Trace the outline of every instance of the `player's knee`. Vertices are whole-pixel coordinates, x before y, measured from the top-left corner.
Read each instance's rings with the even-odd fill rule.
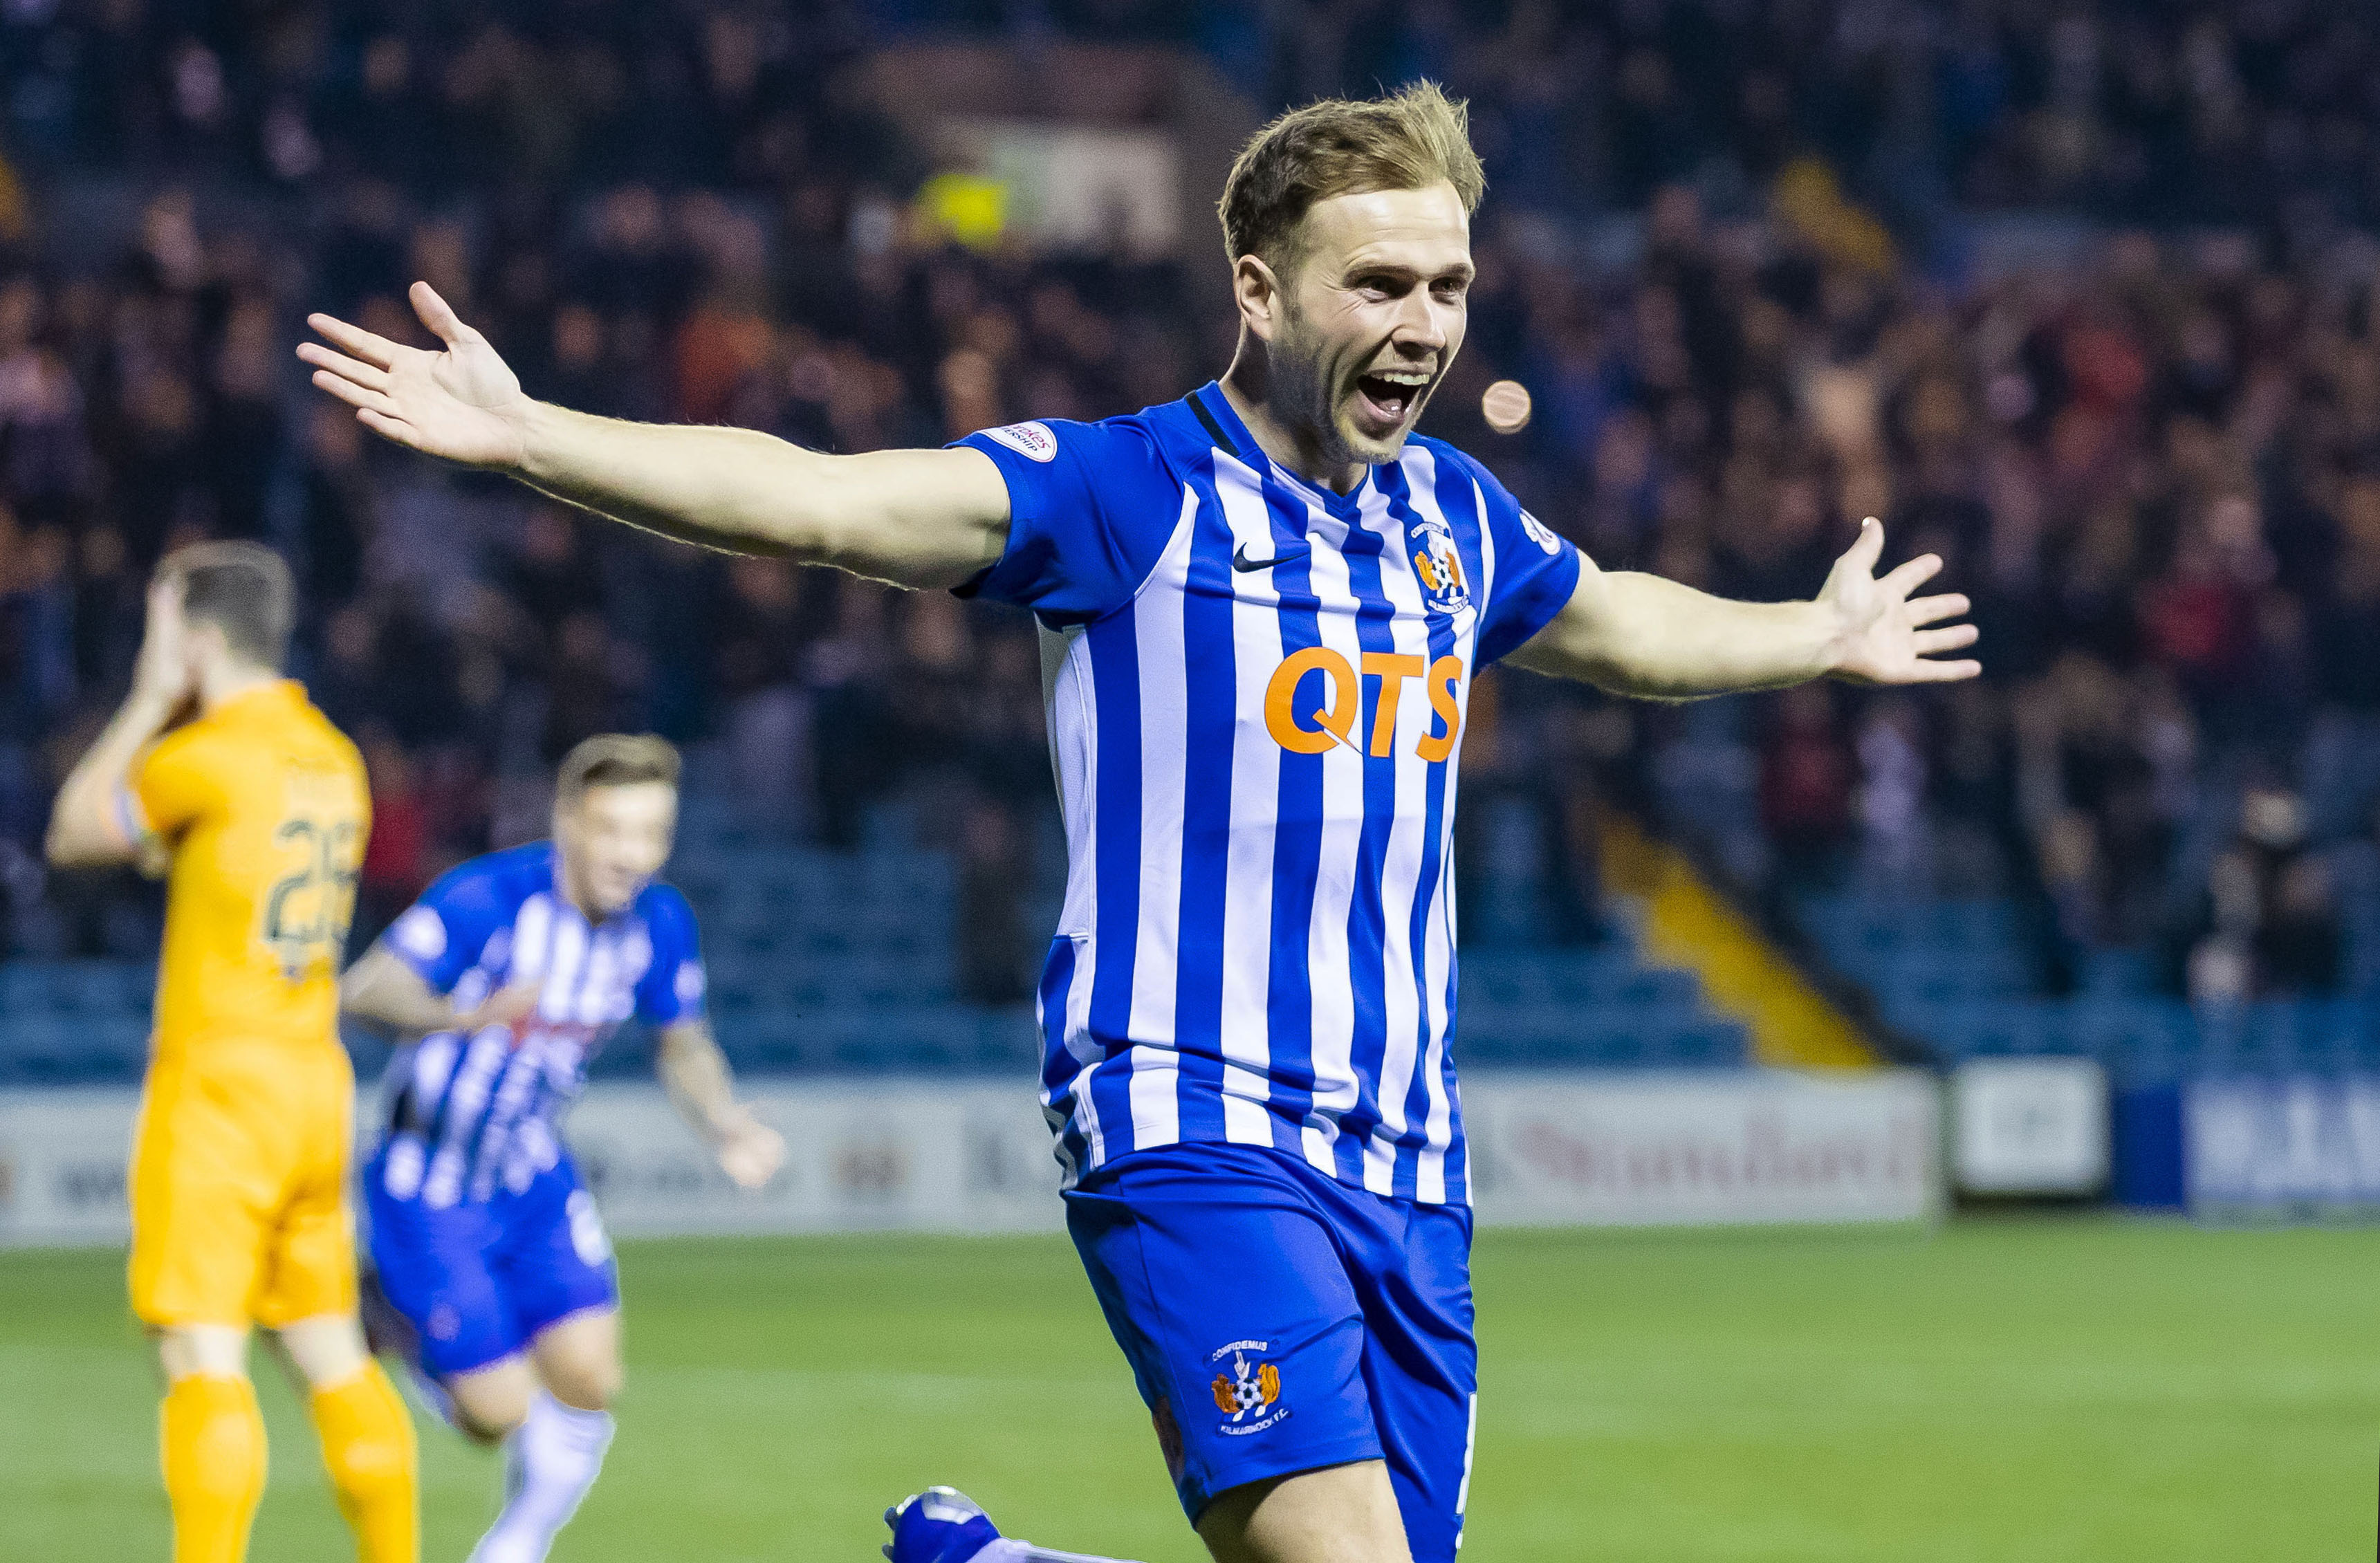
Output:
[[[470,1442],[489,1448],[501,1444],[525,1421],[525,1412],[516,1412],[508,1415],[501,1412],[476,1412],[458,1403],[455,1409],[454,1424]]]
[[[315,1316],[282,1327],[275,1332],[288,1359],[310,1387],[318,1390],[349,1382],[370,1362],[360,1323],[353,1315]]]
[[[246,1378],[248,1375],[248,1332],[244,1327],[222,1326],[179,1326],[152,1330],[161,1372],[168,1384],[188,1376]]]
[[[624,1387],[625,1370],[617,1360],[576,1363],[548,1372],[545,1387],[559,1401],[577,1410],[594,1412],[609,1411]]]
[[[500,1444],[527,1420],[531,1387],[527,1374],[516,1362],[499,1372],[448,1380],[445,1386],[451,1400],[453,1423],[459,1431],[475,1443],[486,1446]]]

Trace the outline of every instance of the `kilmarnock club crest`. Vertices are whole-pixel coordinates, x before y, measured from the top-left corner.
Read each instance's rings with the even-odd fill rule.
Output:
[[[1421,586],[1426,609],[1434,613],[1455,614],[1471,606],[1471,599],[1452,530],[1442,519],[1433,515],[1419,518],[1408,530],[1408,543],[1415,575]]]
[[[1281,1376],[1278,1365],[1268,1362],[1255,1364],[1251,1372],[1250,1353],[1260,1356],[1269,1350],[1269,1341],[1241,1340],[1221,1347],[1209,1356],[1210,1365],[1219,1365],[1230,1358],[1230,1373],[1218,1373],[1209,1386],[1217,1406],[1228,1418],[1220,1430],[1227,1436],[1249,1436],[1265,1430],[1288,1418],[1291,1409],[1281,1402]]]

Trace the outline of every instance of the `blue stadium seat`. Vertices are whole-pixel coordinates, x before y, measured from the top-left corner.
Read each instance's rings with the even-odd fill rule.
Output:
[[[137,1079],[147,1062],[148,1024],[144,1018],[117,1015],[75,1014],[50,1012],[11,1013],[0,1033],[0,1080],[14,1084],[34,1085],[127,1082]]]
[[[149,1015],[154,981],[153,968],[142,962],[91,960],[88,961],[19,962],[0,964],[0,1017],[26,1013],[50,1013],[97,1016]]]
[[[1605,1004],[1585,1012],[1564,1004],[1465,1005],[1455,1047],[1458,1064],[1496,1066],[1715,1067],[1742,1064],[1748,1053],[1742,1027],[1706,1016],[1692,1005],[1658,1001]]]

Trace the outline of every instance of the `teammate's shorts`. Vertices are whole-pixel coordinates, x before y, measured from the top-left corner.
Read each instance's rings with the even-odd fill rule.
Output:
[[[354,1120],[354,1078],[345,1050],[328,1040],[319,1047],[229,1043],[154,1063],[144,1084],[128,1178],[132,1234],[128,1271],[130,1301],[137,1317],[155,1327],[206,1324],[279,1327],[305,1318],[354,1312],[357,1299],[353,1220],[346,1188]]]
[[[491,1201],[438,1207],[388,1194],[377,1157],[364,1177],[370,1221],[370,1247],[380,1289],[415,1330],[423,1368],[437,1378],[449,1377],[483,1368],[524,1350],[537,1335],[568,1315],[618,1304],[615,1265],[595,1206],[567,1157],[516,1193],[502,1191]]]
[[[1476,1376],[1469,1268],[1472,1216],[1468,1206],[1427,1205],[1352,1189],[1304,1162],[1264,1147],[1200,1143],[1132,1152],[1100,1169],[1066,1195],[1069,1227],[1114,1335],[1130,1360],[1184,1507],[1194,1523],[1214,1496],[1247,1483],[1378,1457],[1388,1461],[1415,1563],[1448,1563],[1455,1556],[1467,1491]]]

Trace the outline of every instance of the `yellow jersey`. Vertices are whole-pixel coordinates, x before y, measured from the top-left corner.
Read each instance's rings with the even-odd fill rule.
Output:
[[[285,679],[242,692],[158,741],[134,767],[126,796],[129,826],[159,837],[172,854],[154,1020],[153,1061],[173,1062],[211,1045],[249,1042],[336,1048],[337,983],[370,819],[367,777],[357,747],[310,703],[301,685]]]

